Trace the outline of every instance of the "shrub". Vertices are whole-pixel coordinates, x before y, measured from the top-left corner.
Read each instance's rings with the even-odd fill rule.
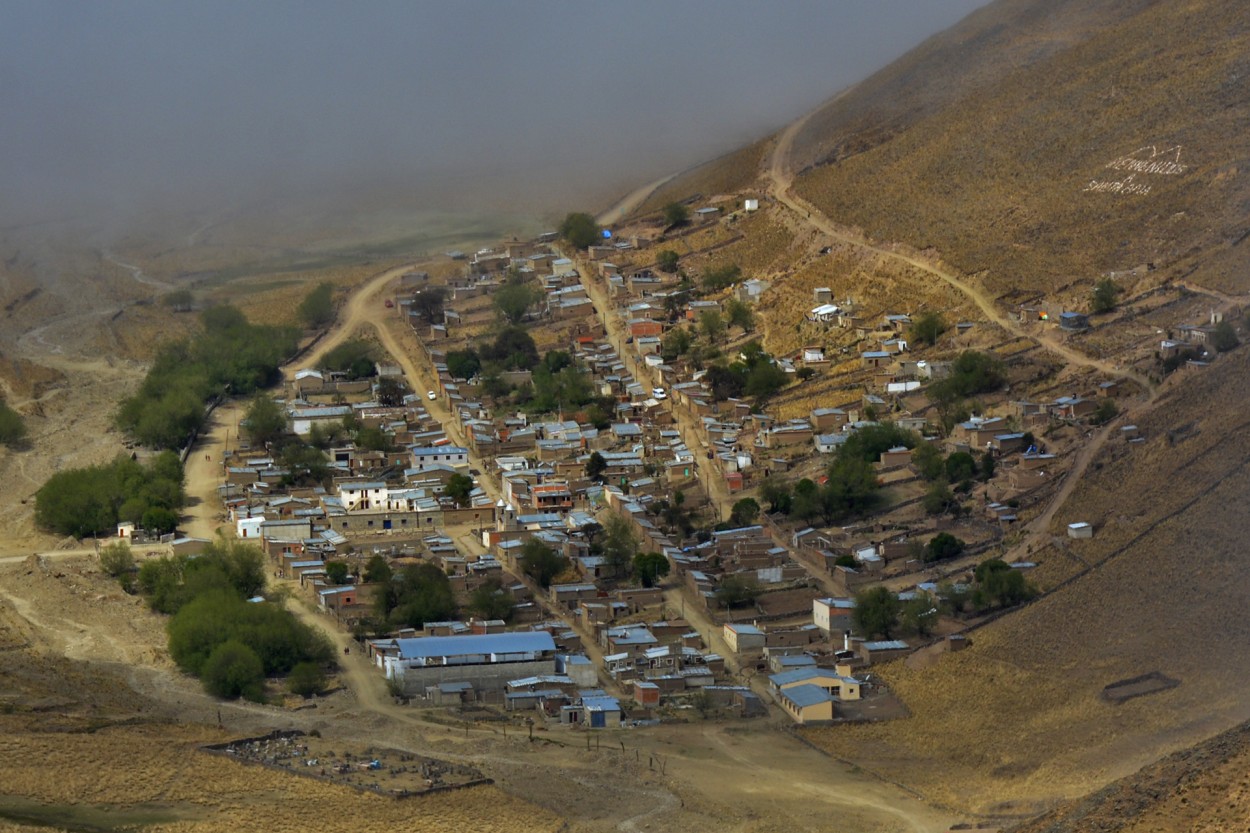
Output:
[[[926,312],[913,322],[908,334],[912,342],[919,344],[935,345],[941,334],[947,330],[947,326],[942,316],[936,312]]]
[[[568,213],[561,223],[558,230],[561,237],[577,249],[584,249],[592,245],[599,239],[601,229],[590,214],[581,212]]]
[[[326,325],[333,321],[335,313],[332,296],[333,292],[333,285],[327,281],[319,284],[306,296],[297,309],[298,318],[309,328],[318,328]]]
[[[251,648],[236,640],[229,640],[217,646],[208,657],[203,665],[201,678],[205,688],[211,695],[224,699],[236,699],[241,696],[258,702],[263,700],[264,672],[261,660]]]
[[[0,444],[7,445],[14,445],[26,437],[26,427],[24,421],[19,413],[11,408],[4,402],[0,400]]]
[[[288,676],[287,683],[288,690],[295,695],[307,698],[321,694],[325,689],[327,681],[326,676],[320,665],[313,662],[302,662],[294,666]]]

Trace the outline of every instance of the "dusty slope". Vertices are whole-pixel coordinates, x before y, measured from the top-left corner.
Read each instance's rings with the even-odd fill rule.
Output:
[[[1014,829],[1013,833],[1080,833],[1085,830],[1106,833],[1199,833],[1246,829],[1250,824],[1250,787],[1246,776],[1250,769],[1250,727],[1242,725],[1193,748],[1173,754],[1078,801],[1068,802],[1039,818]]]
[[[1250,203],[1250,185],[1243,174],[1250,142],[1243,128],[1250,114],[1250,85],[1245,84],[1250,31],[1243,5],[1235,0],[1194,0],[1182,3],[1106,1],[1092,3],[1000,1],[859,86],[813,118],[797,143],[797,168],[816,157],[824,163],[800,176],[797,192],[840,222],[861,226],[873,238],[938,249],[945,261],[964,273],[978,273],[996,295],[1019,289],[1025,298],[1069,286],[1071,299],[1082,302],[1099,273],[1154,262],[1161,268],[1155,279],[1190,274],[1197,283],[1237,292],[1245,287],[1245,206]],[[1170,173],[1134,171],[1132,164],[1107,165],[1128,155],[1137,161],[1178,164]]]

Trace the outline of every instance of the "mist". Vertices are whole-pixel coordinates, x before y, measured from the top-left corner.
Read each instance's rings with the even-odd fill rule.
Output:
[[[596,209],[637,184],[708,159],[767,134],[966,15],[985,0],[794,0],[776,5],[736,0],[631,3],[375,2],[363,4],[311,0],[295,3],[37,2],[5,4],[0,40],[0,223],[10,225],[85,217],[124,226],[155,210],[193,214],[260,202],[349,199],[384,193],[415,209],[431,202],[460,210],[486,206],[511,210]]]

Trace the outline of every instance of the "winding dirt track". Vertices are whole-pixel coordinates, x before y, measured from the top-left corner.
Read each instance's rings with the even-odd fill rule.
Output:
[[[1001,311],[990,297],[965,279],[943,269],[924,259],[873,244],[833,222],[817,208],[793,193],[793,174],[788,164],[795,138],[815,111],[793,123],[781,133],[774,148],[768,169],[770,191],[777,201],[787,206],[814,228],[838,241],[908,265],[939,278],[971,300],[991,322],[1018,337],[1033,341],[1046,350],[1062,358],[1070,364],[1092,368],[1111,376],[1130,378],[1149,391],[1154,389],[1156,383],[1139,372],[1091,357],[1060,343],[1048,336],[1029,332],[1015,320]]]

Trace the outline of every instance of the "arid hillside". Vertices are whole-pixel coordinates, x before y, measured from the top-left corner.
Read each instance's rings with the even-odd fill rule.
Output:
[[[1250,26],[1243,6],[1235,1],[1044,3],[1001,0],[835,100],[808,122],[793,151],[798,194],[842,223],[861,227],[871,238],[933,248],[962,273],[977,275],[989,290],[1023,300],[1066,288],[1089,287],[1102,274],[1152,263],[1167,277],[1183,277],[1215,289],[1234,293],[1246,287],[1245,215],[1250,193],[1244,172],[1250,149],[1244,127],[1249,117]]]

